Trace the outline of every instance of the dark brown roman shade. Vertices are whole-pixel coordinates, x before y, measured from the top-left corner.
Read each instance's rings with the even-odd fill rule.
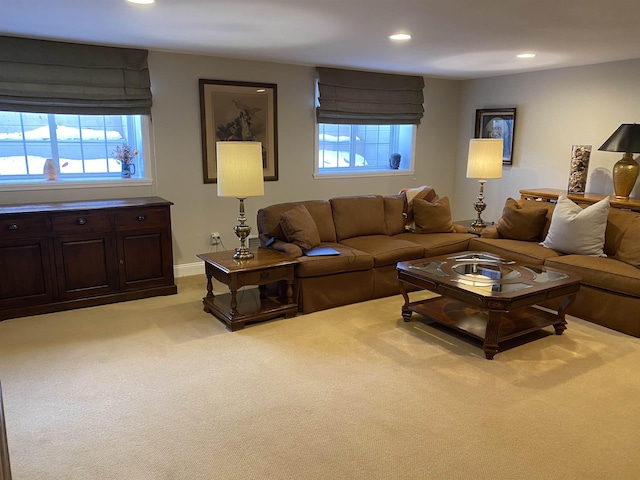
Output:
[[[146,50],[99,46],[12,37],[0,35],[0,110],[46,113],[91,114],[150,114],[152,100]]]
[[[341,124],[366,124],[371,125],[412,124],[419,125],[424,112],[423,104],[424,100],[423,95],[424,81],[423,77],[317,67],[318,78],[319,104],[316,111],[318,123]]]

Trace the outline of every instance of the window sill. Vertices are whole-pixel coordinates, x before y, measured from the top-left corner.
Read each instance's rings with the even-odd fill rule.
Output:
[[[353,171],[341,173],[322,173],[314,172],[313,175],[314,179],[322,179],[349,178],[379,177],[404,176],[411,176],[415,174],[415,170],[412,169],[408,170],[401,170],[367,171]]]
[[[53,190],[58,189],[77,189],[127,187],[145,187],[153,184],[153,179],[148,178],[142,179],[104,179],[89,181],[85,179],[79,180],[62,179],[51,181],[43,179],[30,182],[20,181],[0,183],[0,192],[7,191]]]

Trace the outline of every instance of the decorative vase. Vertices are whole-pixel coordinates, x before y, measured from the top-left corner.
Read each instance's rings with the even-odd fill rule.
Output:
[[[622,159],[615,163],[613,170],[613,179],[615,195],[617,199],[628,199],[635,185],[639,172],[639,166],[637,161],[633,159],[632,153],[625,153]]]
[[[43,169],[43,173],[46,179],[52,181],[57,180],[59,173],[58,168],[55,162],[51,159],[46,159]]]
[[[135,174],[135,165],[130,163],[123,163],[122,166],[122,178],[129,178],[133,175]]]
[[[592,146],[590,145],[572,145],[570,175],[568,189],[568,193],[573,194],[584,194],[586,187],[588,168]]]

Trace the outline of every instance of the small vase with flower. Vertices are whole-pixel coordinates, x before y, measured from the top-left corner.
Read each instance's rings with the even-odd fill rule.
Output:
[[[122,168],[122,178],[129,178],[135,174],[135,170],[134,157],[138,155],[138,151],[126,144],[121,145],[123,146],[119,146],[114,149],[113,154],[114,158],[121,164]]]

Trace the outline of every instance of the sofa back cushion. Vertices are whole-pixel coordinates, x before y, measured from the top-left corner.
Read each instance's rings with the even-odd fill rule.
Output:
[[[304,205],[300,204],[293,208],[282,213],[281,216],[280,226],[288,242],[298,245],[303,251],[307,251],[320,244],[319,232],[313,219]]]
[[[615,208],[610,208],[607,219],[607,223],[605,235],[605,241],[604,252],[609,256],[616,256],[626,232],[635,219],[639,217],[639,214],[626,210]],[[640,238],[636,241],[640,242]]]
[[[635,218],[629,225],[621,239],[619,247],[616,252],[616,258],[635,267],[640,268],[640,215],[634,214]]]
[[[331,204],[326,200],[307,200],[309,201],[291,202],[273,205],[258,210],[257,217],[257,224],[261,239],[265,240],[272,237],[287,242],[287,239],[280,226],[281,214],[299,205],[304,205],[315,222],[321,242],[336,242],[336,235],[332,217]]]
[[[355,196],[337,197],[330,199],[331,206],[336,235],[338,241],[358,236],[375,235],[386,235],[386,230],[384,208],[384,200],[382,196],[378,195],[363,195]]]
[[[386,235],[392,235],[399,234],[404,232],[405,218],[404,214],[405,202],[404,195],[398,194],[400,195],[386,196],[383,197],[384,203],[384,211],[386,231]]]

